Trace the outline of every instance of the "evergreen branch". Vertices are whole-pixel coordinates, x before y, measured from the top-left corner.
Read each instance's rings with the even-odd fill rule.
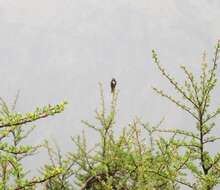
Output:
[[[176,100],[172,97],[166,94],[161,90],[156,89],[158,88],[153,87],[153,90],[157,92],[157,93],[163,97],[167,98],[168,99],[179,107],[187,112],[191,115],[197,120],[199,120],[199,118],[192,112],[190,108]]]
[[[161,173],[151,170],[147,170],[147,172],[156,174],[157,175],[168,180],[177,182],[178,183],[193,189],[193,185],[192,185],[189,183],[185,182],[181,180],[176,179],[168,176],[169,175],[164,175]]]
[[[202,98],[202,102],[204,102],[204,103],[203,107],[202,112],[204,112],[207,105],[208,98],[211,90],[212,90],[212,86],[211,88],[210,85],[215,75],[215,74],[217,67],[217,63],[218,57],[220,50],[220,41],[218,41],[217,46],[215,50],[213,62],[213,66],[211,70],[210,78],[207,80],[208,86],[207,84],[207,89],[205,89],[205,93],[206,92]]]
[[[183,87],[180,87],[178,83],[178,82],[175,81],[173,77],[172,79],[168,73],[167,74],[164,68],[160,65],[159,60],[155,51],[156,50],[152,50],[153,57],[154,61],[156,64],[158,68],[161,72],[164,77],[165,75],[165,78],[167,78],[169,82],[173,85],[178,92],[183,95],[183,97],[191,103],[197,108],[198,108],[197,104],[195,104],[195,101],[194,103],[190,97],[188,97],[188,95],[183,91]]]
[[[196,108],[198,109],[199,108],[201,103],[199,99],[198,90],[198,88],[194,80],[193,74],[188,71],[185,66],[181,66],[181,68],[182,68],[184,72],[187,76],[189,80],[190,81],[194,91],[197,102],[197,104]]]
[[[62,112],[64,109],[65,104],[66,106],[66,102],[64,102],[59,105],[52,107],[50,105],[44,108],[43,110],[37,109],[35,113],[28,113],[24,116],[19,115],[21,114],[12,115],[11,121],[4,122],[4,119],[0,118],[0,128],[3,128],[12,126],[16,126],[26,124],[40,119],[45,118],[52,115]]]
[[[163,132],[169,133],[173,133],[183,135],[194,138],[199,140],[200,138],[198,136],[191,132],[183,130],[177,129],[165,129],[157,128],[155,129],[153,128],[154,131]]]
[[[206,118],[203,122],[203,124],[207,123],[208,121],[214,118],[218,115],[220,114],[220,108],[218,108],[215,112],[207,116]]]
[[[50,176],[42,179],[36,180],[34,180],[32,181],[27,184],[26,184],[23,186],[16,187],[15,190],[19,190],[26,189],[28,187],[32,187],[38,184],[41,184],[59,175],[60,174],[62,173],[57,173],[55,174]]]

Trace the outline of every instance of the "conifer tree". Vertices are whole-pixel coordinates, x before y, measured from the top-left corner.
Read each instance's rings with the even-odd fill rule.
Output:
[[[208,147],[210,143],[215,143],[220,137],[214,135],[212,132],[215,127],[215,119],[220,113],[220,106],[216,106],[215,111],[211,113],[210,109],[212,97],[212,93],[217,83],[217,62],[219,57],[220,47],[220,42],[219,40],[215,48],[215,49],[211,67],[209,69],[205,53],[203,56],[201,67],[201,73],[198,79],[186,66],[180,66],[186,76],[186,79],[183,85],[179,84],[175,78],[170,76],[160,63],[157,55],[155,51],[152,51],[153,59],[161,73],[168,81],[173,86],[176,91],[183,99],[182,102],[173,96],[168,94],[162,90],[155,88],[153,88],[158,94],[172,102],[178,107],[183,110],[195,120],[195,125],[191,131],[176,129],[165,130],[157,129],[155,130],[162,132],[166,132],[181,136],[171,143],[185,149],[185,157],[187,161],[183,164],[186,171],[185,175],[193,175],[194,179],[193,183],[188,182],[187,186],[193,189],[204,190],[212,190],[216,185],[220,183],[220,152],[216,151],[214,156],[210,154]]]

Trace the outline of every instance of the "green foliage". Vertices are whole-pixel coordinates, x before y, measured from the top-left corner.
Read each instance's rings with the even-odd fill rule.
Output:
[[[157,141],[158,149],[154,152],[151,147],[146,144],[147,140],[145,136],[147,136],[149,128],[149,126],[144,125],[137,119],[132,122],[126,129],[125,127],[120,135],[115,135],[114,131],[115,121],[117,93],[113,93],[109,113],[106,110],[103,94],[101,88],[101,109],[96,112],[96,119],[99,124],[97,126],[86,121],[82,122],[88,127],[94,129],[98,134],[101,140],[92,148],[88,150],[85,136],[79,137],[73,140],[79,151],[70,154],[70,159],[76,162],[75,175],[77,179],[77,183],[81,188],[81,190],[92,189],[104,189],[108,190],[113,189],[121,190],[128,189],[132,190],[163,189],[178,189],[178,181],[175,176],[183,175],[180,170],[183,166],[183,162],[188,159],[187,155],[181,156],[177,150],[178,146],[166,141],[162,138]],[[148,129],[144,131],[144,127]]]
[[[183,101],[178,100],[174,97],[168,94],[163,91],[156,88],[153,88],[158,94],[166,98],[175,104],[180,108],[189,114],[193,117],[196,123],[195,127],[190,132],[183,130],[184,131],[176,130],[166,130],[163,132],[169,132],[177,135],[177,134],[184,137],[184,141],[179,143],[180,147],[184,147],[184,150],[190,152],[189,160],[185,164],[186,168],[191,172],[195,179],[195,183],[193,185],[193,189],[205,189],[209,190],[213,189],[216,185],[220,183],[219,176],[220,178],[219,161],[220,159],[218,151],[215,156],[211,156],[207,148],[207,145],[216,141],[220,139],[211,133],[215,126],[215,122],[213,121],[220,113],[220,107],[217,107],[214,112],[208,111],[210,110],[211,98],[212,92],[215,87],[217,83],[217,78],[216,74],[217,70],[217,61],[219,56],[220,48],[220,42],[218,42],[215,48],[214,56],[213,61],[211,68],[208,68],[206,57],[206,53],[203,56],[201,67],[201,73],[198,80],[191,71],[184,66],[180,66],[186,76],[186,81],[185,79],[184,85],[180,85],[175,79],[169,75],[161,65],[155,51],[152,51],[154,61],[162,74],[169,82],[172,85],[179,95],[183,97]]]
[[[27,145],[23,144],[23,140],[26,139],[36,126],[32,126],[28,125],[37,120],[51,116],[59,113],[63,111],[66,104],[66,102],[61,102],[60,104],[53,106],[49,105],[42,108],[38,108],[33,112],[22,114],[15,111],[15,106],[17,101],[18,95],[11,109],[2,98],[1,100],[1,105],[0,128],[0,189],[5,190],[16,189],[14,190],[29,189],[27,190],[35,189],[36,184],[41,184],[50,179],[58,175],[64,171],[61,167],[53,166],[46,166],[43,172],[43,177],[35,177],[29,180],[26,174],[27,174],[23,165],[21,161],[29,156],[33,156],[36,152],[43,145],[32,146],[34,145]]]
[[[71,173],[76,179],[76,183],[77,189],[86,190],[100,190],[104,189],[109,190],[152,190],[176,190],[185,187],[196,190],[212,190],[220,182],[219,151],[213,157],[208,150],[207,145],[218,140],[220,138],[213,135],[212,131],[215,126],[214,120],[220,113],[220,107],[217,107],[215,112],[210,112],[211,94],[217,83],[217,75],[216,77],[218,55],[220,50],[220,43],[218,42],[215,51],[212,65],[209,69],[204,53],[201,66],[201,73],[198,79],[189,69],[184,66],[180,66],[187,77],[183,85],[179,84],[176,79],[170,76],[160,63],[156,51],[152,51],[154,61],[156,65],[161,73],[175,89],[182,99],[180,100],[173,96],[157,88],[152,88],[160,95],[168,99],[191,116],[195,121],[195,127],[190,131],[179,129],[167,129],[161,128],[161,123],[156,126],[151,126],[138,119],[135,120],[119,134],[113,133],[116,126],[115,118],[116,114],[117,92],[112,93],[112,101],[107,110],[102,89],[101,87],[101,104],[100,109],[96,111],[96,125],[87,121],[82,121],[86,126],[96,131],[99,136],[99,141],[92,148],[88,148],[86,134],[72,139],[78,151],[69,153],[68,160],[75,164]],[[172,136],[164,138],[163,133],[168,133]]]
[[[196,190],[212,190],[217,189],[217,185],[220,185],[220,152],[210,153],[208,147],[220,139],[220,137],[214,135],[212,130],[216,127],[215,120],[220,115],[220,107],[216,107],[214,112],[210,111],[213,90],[214,90],[217,84],[217,62],[220,50],[220,42],[218,42],[215,48],[214,56],[212,65],[209,67],[206,59],[206,54],[203,55],[200,76],[196,76],[185,66],[180,66],[186,76],[185,83],[181,84],[165,70],[160,63],[155,50],[152,51],[153,59],[160,72],[176,91],[178,96],[170,95],[164,91],[153,86],[153,90],[161,96],[166,98],[188,114],[194,119],[195,124],[190,131],[176,128],[172,129],[162,128],[163,120],[155,126],[148,124],[138,118],[134,119],[127,127],[123,128],[117,125],[116,119],[117,113],[117,104],[118,90],[114,88],[111,94],[111,101],[109,105],[106,104],[102,86],[100,83],[100,107],[95,113],[95,121],[91,122],[83,120],[82,123],[88,128],[97,133],[98,142],[92,144],[88,144],[85,130],[84,129],[82,135],[72,138],[75,150],[63,155],[58,145],[54,150],[47,140],[41,145],[33,146],[21,144],[22,140],[28,137],[34,126],[27,130],[24,128],[27,124],[39,119],[47,117],[63,111],[65,106],[65,102],[55,106],[47,106],[42,109],[38,108],[32,113],[22,114],[14,112],[14,109],[10,110],[3,100],[0,121],[0,189],[36,189],[36,184],[41,184],[45,190],[160,190],[178,190],[184,188]],[[50,164],[43,169],[41,177],[27,178],[24,168],[21,162],[23,158],[33,155],[41,146],[47,149],[50,160]],[[120,133],[115,131],[116,127],[122,129]]]

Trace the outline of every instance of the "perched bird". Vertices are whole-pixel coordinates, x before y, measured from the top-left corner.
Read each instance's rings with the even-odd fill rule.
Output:
[[[111,81],[111,92],[114,93],[115,91],[115,89],[117,82],[114,77]]]

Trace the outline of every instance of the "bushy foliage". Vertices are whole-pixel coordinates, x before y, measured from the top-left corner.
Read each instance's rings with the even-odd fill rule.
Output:
[[[198,78],[185,66],[180,66],[186,76],[183,86],[170,76],[160,63],[155,50],[152,51],[153,59],[160,72],[174,88],[183,100],[179,100],[175,97],[157,88],[153,88],[155,92],[169,100],[192,117],[195,121],[195,127],[190,131],[179,129],[169,129],[161,127],[161,122],[156,126],[151,126],[137,118],[132,122],[119,134],[115,135],[114,131],[114,127],[119,127],[115,122],[117,98],[119,92],[115,91],[112,94],[112,100],[110,106],[106,108],[102,87],[101,88],[101,106],[96,112],[96,125],[87,121],[82,121],[86,126],[96,131],[99,136],[99,141],[93,148],[89,148],[85,134],[72,139],[77,148],[77,151],[69,153],[64,163],[69,163],[67,172],[69,176],[74,176],[75,180],[76,189],[88,190],[175,190],[185,188],[197,190],[213,190],[220,182],[220,153],[216,150],[215,156],[211,155],[207,148],[208,144],[213,143],[220,139],[211,133],[215,125],[214,119],[220,114],[220,106],[214,112],[210,112],[211,97],[213,89],[216,87],[217,81],[217,62],[220,49],[220,42],[218,42],[215,48],[214,56],[212,65],[208,67],[205,53],[203,56],[201,67],[201,73]],[[164,138],[163,133],[170,133],[169,137]],[[72,185],[65,189],[73,189]],[[55,184],[61,184],[57,180]]]
[[[182,175],[181,169],[184,165],[185,160],[188,159],[188,155],[181,156],[178,151],[179,146],[171,143],[175,139],[170,139],[169,142],[161,138],[157,142],[158,149],[153,150],[153,146],[149,146],[148,136],[152,137],[153,129],[148,125],[142,124],[140,120],[136,119],[126,128],[125,127],[120,135],[114,133],[116,107],[117,93],[112,93],[112,100],[109,113],[106,110],[103,94],[101,89],[101,109],[96,112],[96,119],[99,124],[97,126],[86,121],[82,121],[86,126],[95,130],[98,134],[100,138],[99,143],[94,145],[92,149],[87,149],[87,145],[85,136],[79,137],[73,140],[79,151],[69,154],[71,160],[76,162],[75,175],[77,179],[77,183],[81,188],[81,190],[92,189],[103,189],[110,190],[114,189],[121,190],[168,189],[177,189],[179,186],[177,176]]]
[[[44,145],[25,145],[22,140],[26,139],[36,126],[32,124],[34,121],[52,116],[59,113],[63,111],[65,106],[66,102],[61,102],[60,104],[53,106],[49,105],[42,108],[36,108],[35,112],[30,112],[23,114],[19,113],[15,111],[15,107],[17,100],[17,96],[14,103],[11,109],[2,98],[1,100],[0,133],[0,189],[5,190],[16,190],[29,189],[27,190],[35,189],[36,185],[41,184],[50,179],[58,175],[63,172],[62,168],[57,166],[53,166],[47,165],[42,171],[42,176],[37,176],[30,179],[28,177],[25,168],[22,163],[23,159],[34,155],[38,149]]]
[[[29,131],[23,130],[23,126],[34,121],[63,111],[65,103],[62,103],[56,106],[48,106],[42,109],[38,109],[32,113],[22,114],[16,113],[13,109],[9,111],[8,106],[2,100],[2,117],[0,120],[0,147],[1,151],[0,164],[1,184],[0,189],[35,189],[37,184],[42,184],[44,189],[51,190],[162,190],[176,190],[180,189],[207,190],[215,190],[220,182],[220,152],[216,150],[212,155],[208,149],[208,145],[216,142],[220,137],[214,135],[212,130],[216,127],[215,120],[220,113],[220,107],[216,106],[215,112],[210,111],[212,97],[212,93],[217,83],[217,62],[220,50],[220,42],[218,42],[215,48],[214,55],[211,66],[208,65],[205,53],[202,59],[200,76],[196,76],[185,66],[180,66],[187,77],[182,85],[165,70],[160,63],[155,50],[152,51],[153,61],[161,73],[174,88],[180,98],[168,94],[162,90],[153,86],[153,90],[161,96],[166,98],[188,114],[194,119],[195,123],[191,131],[180,129],[170,129],[163,127],[162,119],[155,127],[138,118],[134,119],[125,129],[120,126],[116,123],[118,90],[115,85],[111,95],[111,102],[107,107],[106,104],[102,84],[100,84],[100,106],[95,113],[95,121],[92,122],[84,120],[82,122],[86,127],[96,131],[99,141],[93,144],[87,142],[86,129],[79,137],[71,137],[74,145],[74,150],[62,156],[59,146],[55,149],[46,141],[43,146],[47,148],[51,164],[46,165],[41,178],[27,179],[21,162],[22,158],[31,155],[36,151],[38,147],[30,146],[22,146],[18,144],[29,135]],[[114,127],[122,129],[120,133],[115,133]],[[164,133],[168,134],[165,139]],[[11,137],[11,141],[6,140]],[[8,182],[12,179],[12,184]]]

